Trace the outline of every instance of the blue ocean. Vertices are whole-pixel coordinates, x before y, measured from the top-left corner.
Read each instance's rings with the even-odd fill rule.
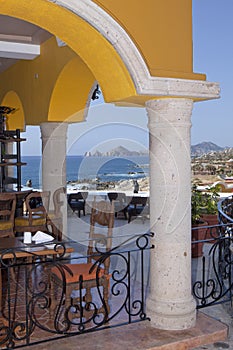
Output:
[[[149,176],[149,156],[119,157],[95,157],[73,156],[67,156],[66,160],[67,182],[77,181],[84,182],[88,180],[98,179],[99,181],[104,182],[117,181],[131,179],[137,179]],[[22,161],[28,164],[22,167],[22,185],[26,185],[27,180],[31,179],[33,188],[41,188],[41,156],[23,156]]]

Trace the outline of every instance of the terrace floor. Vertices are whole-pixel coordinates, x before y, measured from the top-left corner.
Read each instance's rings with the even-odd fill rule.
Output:
[[[103,350],[111,348],[115,350],[126,350],[130,349],[139,350],[163,350],[216,349],[226,348],[233,349],[233,336],[231,333],[231,325],[232,321],[231,316],[223,305],[217,305],[206,309],[202,312],[198,312],[196,326],[188,330],[180,331],[170,331],[160,330],[152,327],[149,321],[145,321],[118,327],[102,330],[91,333],[68,337],[50,341],[45,343],[32,345],[29,347],[33,350],[47,350],[56,348],[58,350],[74,349],[79,350],[101,349]],[[114,245],[121,243],[138,233],[144,233],[150,231],[149,220],[143,220],[139,218],[128,224],[126,220],[120,219],[115,219],[115,227],[113,235],[115,240]],[[68,229],[70,233],[70,238],[77,240],[83,244],[87,241],[89,230],[89,216],[79,218],[74,214],[68,214]],[[23,347],[20,349],[28,349],[28,347]]]
[[[106,350],[113,348],[115,350],[127,350],[131,349],[138,350],[176,350],[199,349],[212,349],[212,347],[208,347],[203,345],[213,343],[213,349],[220,348],[216,346],[223,344],[228,344],[226,340],[227,334],[227,326],[217,320],[211,318],[203,313],[198,313],[197,322],[196,327],[183,331],[168,331],[152,328],[149,321],[104,330],[97,332],[51,341],[47,343],[29,346],[33,350],[51,350],[55,348],[58,350],[74,349],[79,350],[101,349]],[[26,347],[21,348],[26,350]]]

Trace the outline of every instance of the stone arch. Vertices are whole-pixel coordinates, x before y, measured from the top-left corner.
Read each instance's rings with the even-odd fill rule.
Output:
[[[0,11],[1,14],[16,17],[34,24],[46,30],[66,43],[85,63],[93,74],[100,85],[106,102],[120,101],[136,95],[136,90],[129,72],[123,61],[111,43],[99,32],[85,20],[80,17],[75,11],[68,11],[62,4],[49,1],[39,0],[32,4],[26,0],[21,0],[20,5],[17,0],[9,0],[9,2],[3,2]],[[85,10],[89,12],[89,5]],[[61,25],[61,23],[66,23],[66,25]]]
[[[163,96],[170,97],[192,97],[193,100],[204,100],[216,98],[216,94],[217,84],[207,82],[202,80],[195,81],[187,79],[163,78],[151,76],[144,60],[136,46],[123,28],[114,19],[95,3],[89,0],[76,1],[72,0],[38,0],[32,3],[25,0],[9,0],[1,2],[1,6],[0,13],[4,15],[13,16],[35,24],[43,28],[57,36],[79,55],[95,76],[101,87],[106,102],[120,102],[125,100],[134,103],[140,103],[144,105],[145,101]],[[67,23],[62,26],[61,23]]]
[[[131,101],[144,105],[145,101],[163,96],[170,97],[190,97],[191,94],[193,100],[203,100],[216,98],[216,89],[218,89],[218,85],[201,80],[194,81],[189,79],[163,78],[151,76],[143,57],[132,40],[123,28],[107,13],[100,7],[92,1],[86,0],[81,1],[65,0],[56,0],[55,2],[59,5],[64,7],[75,13],[86,21],[92,26],[98,30],[107,41],[109,41],[121,58],[131,77],[136,91],[134,98],[131,95]]]
[[[24,131],[25,127],[25,120],[24,109],[21,101],[18,95],[15,91],[11,90],[13,91],[8,91],[4,97],[1,103],[1,105],[5,105],[7,106],[16,108],[16,110],[14,113],[10,114],[9,115],[6,122],[6,126],[8,130],[21,129],[19,130]]]
[[[75,2],[71,0],[60,0],[56,2],[61,6],[63,6],[74,12],[98,30],[112,45],[123,60],[131,76],[136,87],[137,92],[141,93],[143,89],[143,84],[150,78],[150,74],[146,64],[141,54],[132,40],[123,28],[107,13],[100,7],[92,1],[86,0]]]

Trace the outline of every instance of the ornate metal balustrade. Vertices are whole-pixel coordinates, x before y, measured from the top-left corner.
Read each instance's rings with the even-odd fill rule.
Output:
[[[65,301],[66,287],[65,283],[54,292],[51,280],[51,273],[57,270],[63,276],[67,273],[66,263],[82,263],[86,257],[80,254],[79,245],[76,253],[72,253],[72,260],[67,256],[65,247],[59,243],[59,252],[54,259],[49,255],[42,259],[35,252],[31,252],[31,259],[16,258],[14,249],[5,251],[0,255],[2,282],[2,302],[0,322],[0,349],[11,349],[57,339],[63,337],[91,332],[101,329],[118,326],[139,321],[148,320],[145,307],[145,303],[148,284],[149,258],[151,246],[150,239],[154,234],[144,234],[128,241],[106,253],[99,251],[99,258],[95,264],[97,272],[105,259],[110,259],[109,299],[110,311],[106,308],[103,290],[98,282],[99,275],[96,271],[96,278],[97,286],[92,295],[92,303],[86,303],[84,294],[72,295]],[[82,284],[82,275],[76,283]],[[101,307],[102,312],[98,313],[95,311]],[[57,253],[56,244],[54,248]],[[11,259],[8,258],[11,252]]]
[[[232,216],[233,212],[233,200],[231,196],[219,202],[218,208],[219,212],[219,225],[202,227],[202,239],[197,240],[192,242],[192,251],[197,251],[197,249],[193,249],[198,245],[198,253],[202,252],[197,256],[193,256],[192,263],[192,284],[193,294],[197,301],[197,308],[203,308],[217,303],[232,302],[233,286],[233,220]],[[192,228],[193,236],[198,236],[197,232],[199,228]]]
[[[225,198],[218,203],[218,211],[220,225],[221,224],[233,223],[233,196],[228,196],[230,197]]]
[[[192,259],[192,264],[193,294],[197,301],[197,308],[200,308],[227,301],[231,301],[233,284],[232,276],[233,260],[233,224],[228,225],[207,226],[205,230],[209,230],[212,237],[207,239],[193,242],[192,244],[199,244],[202,248],[202,256]]]

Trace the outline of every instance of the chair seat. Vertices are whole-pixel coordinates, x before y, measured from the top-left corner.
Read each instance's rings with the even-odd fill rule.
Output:
[[[15,218],[15,226],[28,226],[29,224],[29,217],[27,216],[21,216],[23,217],[19,217]],[[34,215],[32,218],[32,224],[33,226],[40,225],[45,225],[46,221],[46,219],[41,217],[40,215]]]
[[[12,222],[6,221],[0,221],[0,231],[5,230],[7,230],[13,228],[13,226]]]
[[[97,267],[96,267],[90,272],[91,269],[93,265],[92,263],[83,263],[81,264],[68,264],[64,265],[69,269],[67,271],[65,267],[64,269],[65,279],[67,284],[72,283],[76,283],[78,282],[81,275],[82,275],[84,281],[97,279],[96,278],[96,273]],[[52,268],[52,273],[59,279],[63,278],[62,277],[58,268],[53,267],[55,268]],[[105,269],[101,268],[98,271],[98,276],[99,278],[103,276],[104,274],[104,270]]]
[[[81,210],[85,207],[85,203],[80,201],[81,202],[71,202],[70,204],[70,208],[71,206],[72,210]]]
[[[129,206],[127,209],[127,210],[129,214],[133,213],[131,214],[136,215],[142,214],[140,213],[146,208],[143,206],[137,206],[136,208],[133,206]]]

